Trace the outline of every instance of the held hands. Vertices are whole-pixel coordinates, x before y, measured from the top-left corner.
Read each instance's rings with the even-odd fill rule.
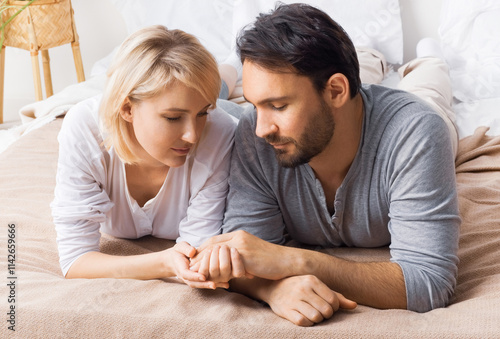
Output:
[[[252,278],[253,276],[246,274],[243,262],[237,250],[224,245],[214,247],[197,256],[201,260],[194,266],[190,267],[190,260],[195,257],[197,253],[196,249],[186,242],[180,242],[172,248],[168,250],[171,256],[172,268],[173,273],[181,280],[190,287],[195,288],[214,289],[219,287],[224,288],[229,288],[229,279],[243,277]]]
[[[245,268],[241,257],[235,248],[231,248],[226,245],[216,245],[212,248],[206,250],[201,254],[198,255],[203,257],[199,262],[191,264],[191,270],[196,271],[206,277],[211,281],[217,284],[217,287],[229,288],[229,280],[242,277],[253,278],[253,276],[245,272]]]
[[[173,247],[165,251],[170,255],[171,268],[173,274],[180,280],[192,288],[199,288],[214,289],[217,287],[216,283],[207,280],[204,275],[189,269],[190,259],[196,255],[196,249],[184,241],[178,243]]]
[[[279,250],[284,247],[271,244],[244,231],[237,232],[224,234],[209,239],[197,250],[186,243],[180,243],[174,247],[181,258],[177,264],[178,270],[177,276],[191,287],[214,289],[218,287],[228,288],[228,281],[234,278],[246,277],[248,278],[259,277],[264,284],[264,293],[258,297],[268,303],[274,312],[281,317],[286,319],[299,326],[311,326],[331,317],[338,309],[353,309],[357,307],[357,303],[332,290],[314,275],[294,275],[274,262],[282,262],[288,254]]]
[[[206,253],[211,251],[218,246],[228,246],[226,247],[237,249],[238,257],[247,275],[273,280],[281,279],[293,275],[295,275],[288,270],[294,265],[286,261],[294,259],[285,253],[286,247],[273,244],[259,238],[245,231],[236,231],[229,233],[223,234],[210,238],[198,248],[198,255],[191,261],[191,265],[199,272],[201,272],[198,268]]]

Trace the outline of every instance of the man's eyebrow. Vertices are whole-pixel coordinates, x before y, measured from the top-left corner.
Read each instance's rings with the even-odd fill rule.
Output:
[[[257,104],[260,105],[272,102],[279,101],[289,100],[291,98],[288,96],[281,96],[279,97],[272,97],[266,98],[258,102]],[[250,101],[243,95],[243,98],[248,102],[252,104],[254,104]]]

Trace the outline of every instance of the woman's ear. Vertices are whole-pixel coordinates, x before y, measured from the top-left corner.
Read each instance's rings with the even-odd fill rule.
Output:
[[[132,104],[129,99],[130,98],[126,98],[123,103],[120,109],[120,114],[123,119],[128,122],[132,123],[133,119],[132,108]]]
[[[350,98],[350,88],[348,79],[343,74],[339,73],[335,73],[327,81],[324,93],[326,99],[333,107],[338,108],[342,107]]]

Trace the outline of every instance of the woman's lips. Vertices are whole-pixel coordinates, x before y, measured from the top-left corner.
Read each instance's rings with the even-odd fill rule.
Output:
[[[181,155],[187,155],[189,152],[191,148],[171,148],[173,151]]]

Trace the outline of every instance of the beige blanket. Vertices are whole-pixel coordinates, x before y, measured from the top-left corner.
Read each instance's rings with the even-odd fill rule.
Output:
[[[0,310],[3,318],[0,324],[0,338],[12,337],[10,307],[14,306],[15,335],[20,338],[145,338],[153,337],[224,338],[302,338],[306,337],[327,338],[364,338],[368,337],[483,338],[500,337],[500,137],[490,138],[484,135],[485,130],[478,130],[475,135],[460,142],[460,153],[457,160],[457,177],[463,222],[460,241],[460,263],[457,289],[450,306],[422,314],[401,310],[379,310],[363,306],[351,311],[340,311],[327,321],[310,328],[300,328],[276,316],[267,306],[241,295],[223,290],[210,291],[195,290],[171,280],[142,281],[105,279],[87,280],[64,280],[60,271],[54,230],[49,205],[53,198],[58,147],[56,137],[61,124],[60,118],[21,138],[0,156],[0,269]],[[125,255],[150,252],[172,246],[172,242],[148,237],[132,241],[104,236],[101,243],[102,252]],[[328,250],[329,253],[356,260],[388,260],[388,249],[355,249],[341,248]],[[9,223],[15,231],[15,267],[12,273],[8,271],[7,251]],[[16,302],[9,302],[9,297],[14,297]]]

